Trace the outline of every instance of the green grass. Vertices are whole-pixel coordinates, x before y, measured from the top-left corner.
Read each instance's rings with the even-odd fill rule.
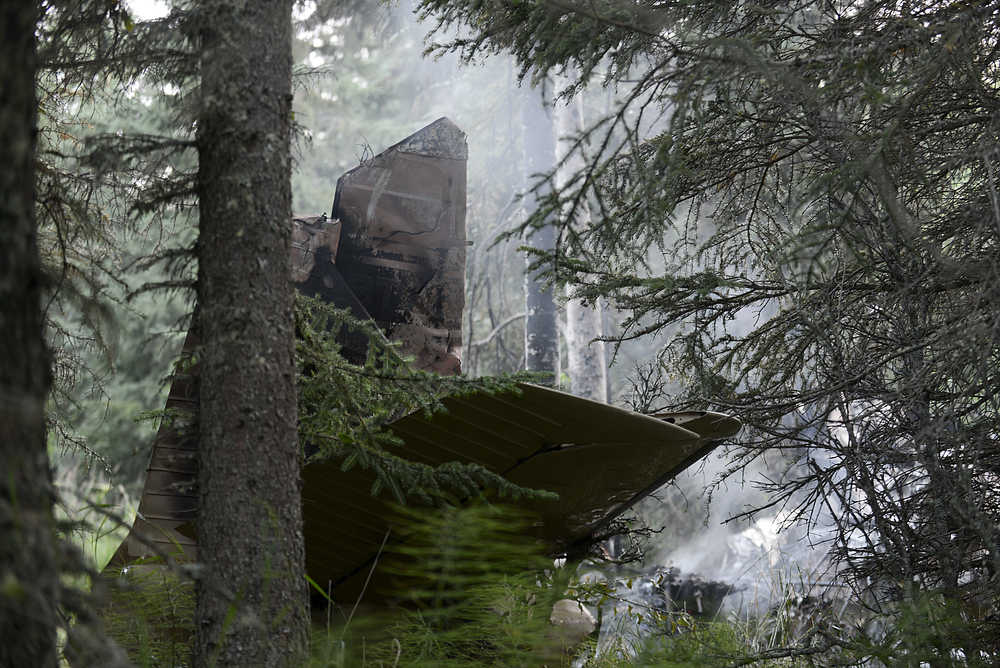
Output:
[[[556,569],[527,531],[530,519],[486,503],[419,513],[408,511],[411,530],[404,544],[385,550],[379,565],[396,578],[396,591],[409,594],[393,608],[361,602],[363,613],[352,614],[353,601],[346,601],[346,608],[317,611],[308,668],[384,668],[398,666],[473,668],[493,666],[569,666],[576,658],[587,668],[757,666],[873,665],[900,666],[997,666],[996,657],[955,650],[984,646],[968,624],[970,612],[958,603],[930,595],[897,606],[879,618],[877,627],[859,604],[802,606],[796,592],[808,591],[806,582],[791,583],[776,577],[771,598],[779,601],[766,609],[746,610],[711,620],[697,620],[685,614],[636,611],[654,629],[650,637],[603,647],[599,656],[594,635],[569,648],[548,620],[554,602],[567,596],[595,604],[608,595],[607,588],[572,582],[572,568]],[[110,579],[110,595],[101,612],[106,628],[138,666],[190,666],[193,634],[194,593],[192,583],[161,566],[140,565]]]
[[[131,661],[140,668],[183,668],[191,665],[191,645],[194,635],[194,586],[192,581],[170,571],[167,567],[156,564],[131,566],[124,575],[108,575],[108,596],[100,612],[106,632],[125,649]]]

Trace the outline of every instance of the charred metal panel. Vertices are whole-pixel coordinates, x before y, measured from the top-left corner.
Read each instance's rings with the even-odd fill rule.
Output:
[[[449,119],[443,117],[342,176],[338,182],[333,211],[343,226],[336,263],[352,292],[391,339],[402,342],[402,351],[415,357],[415,367],[447,375],[461,373],[461,327],[464,304],[466,155],[467,151],[465,136]]]
[[[291,259],[293,281],[301,294],[323,300],[340,308],[348,309],[355,318],[364,321],[372,320],[372,316],[346,282],[335,264],[343,225],[339,220],[328,218],[324,215],[314,217],[297,217],[293,219]],[[348,330],[340,333],[343,354],[349,361],[359,364],[366,358],[367,340],[363,333]]]
[[[338,252],[341,227],[340,221],[329,218],[324,214],[320,216],[293,218],[293,224],[290,255],[292,278],[293,282],[300,285],[306,283],[311,276],[323,276],[334,263]]]

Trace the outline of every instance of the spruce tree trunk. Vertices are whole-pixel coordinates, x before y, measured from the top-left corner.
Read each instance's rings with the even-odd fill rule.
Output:
[[[596,340],[603,335],[603,315],[600,303],[588,304],[581,300],[572,298],[572,288],[567,286],[566,319],[567,374],[569,378],[571,394],[607,403],[607,366],[604,342]],[[555,112],[556,151],[559,167],[557,174],[557,187],[561,188],[571,181],[572,177],[586,167],[580,151],[572,151],[576,139],[584,126],[582,103],[580,96],[576,95],[568,104],[558,103]],[[589,210],[577,212],[581,225],[589,225]],[[560,80],[559,84],[568,85],[568,81]]]
[[[287,0],[204,0],[201,4],[201,95],[198,125],[200,223],[197,330],[201,341],[198,550],[203,572],[197,589],[195,662],[200,666],[300,666],[307,645],[308,621],[301,508],[301,485],[294,358],[293,299],[289,264],[290,222],[291,2]]]
[[[536,272],[526,270],[525,279],[526,316],[525,323],[525,370],[552,373],[552,385],[558,384],[559,374],[559,360],[557,312],[551,287],[540,280]],[[532,188],[535,175],[549,171],[555,163],[555,147],[551,109],[544,104],[540,92],[533,89],[526,89],[522,112],[524,131],[524,159],[526,188]],[[547,226],[526,237],[525,245],[543,250],[552,250],[555,246],[555,234],[552,226]],[[524,199],[525,210],[529,214],[534,213],[543,190],[536,193],[527,192]],[[529,256],[527,260],[529,266],[533,258]]]
[[[57,666],[56,635],[59,577],[52,511],[53,494],[46,445],[44,406],[50,383],[49,360],[43,334],[41,303],[43,280],[38,251],[34,213],[34,171],[36,121],[35,74],[37,65],[34,38],[37,5],[32,2],[7,2],[0,13],[0,140],[6,162],[0,172],[0,463],[0,667],[23,666],[42,667]]]

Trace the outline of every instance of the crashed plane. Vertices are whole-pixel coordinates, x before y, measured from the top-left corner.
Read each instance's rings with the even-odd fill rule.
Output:
[[[461,373],[462,311],[464,307],[466,148],[465,134],[447,118],[441,118],[340,177],[331,216],[301,217],[293,219],[292,278],[300,292],[351,310],[359,318],[372,320],[413,359],[416,367],[445,375]],[[737,418],[707,411],[646,416],[537,385],[521,384],[517,393],[445,398],[446,413],[406,415],[390,425],[409,459],[433,465],[456,461],[480,464],[521,486],[557,492],[559,500],[531,502],[542,521],[540,533],[556,554],[585,543],[632,504],[657,489],[741,427]],[[316,582],[330,585],[341,601],[360,592],[370,569],[398,517],[389,500],[370,496],[372,474],[357,467],[345,473],[337,461],[319,461],[304,466],[303,507],[307,574]],[[198,559],[192,527],[197,518],[197,440],[166,420],[155,437],[145,486],[131,534],[119,549],[114,563],[123,564],[160,553],[182,553],[185,561]],[[193,412],[197,407],[196,366],[174,378],[166,404],[167,411]],[[344,342],[347,356],[363,354],[363,342]],[[184,347],[189,354],[198,343],[189,334]]]

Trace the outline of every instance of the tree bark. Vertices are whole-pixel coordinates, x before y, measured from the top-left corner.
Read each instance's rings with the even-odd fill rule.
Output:
[[[602,335],[602,316],[600,306],[588,304],[578,299],[568,298],[566,305],[567,324],[566,331],[567,359],[567,372],[570,384],[570,392],[575,395],[602,402],[607,403],[607,367],[604,341],[594,340]],[[571,293],[567,287],[567,297]]]
[[[526,315],[525,324],[525,367],[527,371],[547,372],[552,374],[552,383],[557,385],[559,377],[559,358],[557,312],[551,287],[541,280],[536,272],[526,269],[525,282]],[[527,191],[524,198],[524,207],[528,214],[533,213],[545,191],[544,187],[536,192],[530,190],[537,175],[549,171],[555,163],[555,148],[551,108],[545,105],[540,92],[533,89],[527,89],[522,111],[524,130],[524,153],[525,179]],[[526,245],[542,250],[553,250],[555,246],[555,235],[553,227],[549,225],[535,231],[525,239]],[[533,259],[528,256],[527,261],[529,266]]]
[[[44,340],[41,304],[43,280],[38,251],[34,213],[34,170],[37,114],[34,81],[37,65],[35,40],[36,2],[3,4],[0,41],[0,146],[4,147],[6,163],[0,173],[0,440],[0,612],[0,666],[57,666],[56,638],[59,574],[52,509],[53,493],[47,452],[44,407],[50,384],[49,358]]]
[[[197,587],[195,663],[200,666],[266,666],[301,665],[307,645],[308,619],[305,581],[294,357],[293,300],[289,262],[290,224],[291,2],[262,0],[205,0],[200,4],[201,94],[198,124],[200,226],[198,292],[201,347],[198,547],[203,570]]]
[[[603,315],[600,303],[589,304],[573,298],[572,289],[569,285],[566,289],[566,326],[567,368],[571,394],[607,403],[607,362],[604,342],[596,340],[603,335]],[[576,95],[566,104],[560,103],[555,109],[556,159],[559,166],[556,176],[557,188],[567,187],[573,176],[586,168],[583,154],[573,150],[576,139],[584,126],[581,96]],[[583,210],[577,213],[582,225],[589,225],[589,211],[584,203]],[[560,81],[564,86],[568,82]]]

